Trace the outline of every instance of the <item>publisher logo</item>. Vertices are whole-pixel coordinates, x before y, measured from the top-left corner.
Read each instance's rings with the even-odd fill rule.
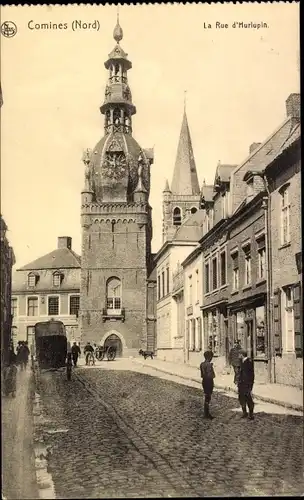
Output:
[[[8,38],[10,38],[16,35],[17,31],[17,27],[15,23],[11,21],[5,21],[7,22],[3,22],[1,26],[1,31],[2,35]]]

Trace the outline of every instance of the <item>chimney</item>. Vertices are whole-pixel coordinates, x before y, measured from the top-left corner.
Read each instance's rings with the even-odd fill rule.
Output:
[[[300,119],[300,94],[296,93],[291,93],[293,94],[290,94],[286,101],[286,109],[287,117],[290,117]]]
[[[58,237],[58,249],[60,249],[67,248],[71,250],[72,248],[72,239],[71,237],[63,236],[62,237]]]
[[[249,148],[249,154],[250,154],[259,147],[262,143],[258,142],[255,142],[251,144]]]

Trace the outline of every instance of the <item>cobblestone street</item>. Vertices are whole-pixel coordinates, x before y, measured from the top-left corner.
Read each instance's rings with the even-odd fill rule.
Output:
[[[107,369],[78,367],[71,382],[67,382],[63,373],[56,372],[42,374],[38,388],[47,424],[44,428],[44,435],[50,448],[49,471],[52,475],[57,498],[74,498],[202,496],[238,496],[293,495],[302,494],[304,490],[302,453],[302,417],[286,413],[278,414],[258,410],[254,421],[242,420],[237,400],[220,392],[215,392],[211,406],[216,418],[212,421],[203,420],[202,390],[144,374],[125,370],[109,370],[110,364],[104,363]],[[47,427],[54,429],[58,432],[47,432]]]

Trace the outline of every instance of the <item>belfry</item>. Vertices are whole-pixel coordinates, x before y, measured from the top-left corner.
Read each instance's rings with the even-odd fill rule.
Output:
[[[153,266],[151,253],[152,223],[151,208],[149,204],[150,182],[150,169],[153,162],[153,149],[142,149],[133,137],[133,117],[136,111],[128,81],[128,71],[132,68],[132,64],[120,44],[123,37],[123,32],[118,19],[113,35],[116,44],[105,63],[108,74],[104,100],[100,110],[104,118],[104,135],[93,150],[87,150],[84,155],[85,173],[85,184],[82,192],[81,213],[82,237],[81,286],[81,333],[83,342],[88,341],[116,345],[118,355],[129,355],[140,349],[154,349],[155,327],[155,319],[148,305],[153,303],[154,286],[149,277]]]

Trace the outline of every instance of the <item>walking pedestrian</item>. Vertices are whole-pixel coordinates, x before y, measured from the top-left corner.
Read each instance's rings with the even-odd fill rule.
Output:
[[[21,368],[22,371],[26,369],[30,352],[26,341],[22,341],[18,350],[17,357],[17,363],[20,364]]]
[[[8,365],[5,369],[4,376],[4,392],[6,396],[12,395],[12,398],[16,396],[17,374],[17,363],[16,365],[17,358],[13,350],[10,350],[9,353],[8,361]]]
[[[86,365],[88,365],[88,361],[89,355],[92,355],[93,357],[93,361],[95,365],[94,352],[94,348],[88,341],[84,348],[85,362]]]
[[[241,348],[239,339],[238,341],[237,339],[236,341],[229,353],[229,362],[230,366],[232,366],[234,370],[234,382],[237,386],[238,382],[239,374],[241,362],[240,355]]]
[[[212,419],[214,418],[210,413],[209,407],[214,387],[214,382],[215,374],[213,366],[211,362],[213,357],[213,351],[206,351],[204,354],[205,361],[200,364],[200,368],[202,380],[202,385],[204,392],[204,417],[208,419]]]
[[[72,356],[74,367],[78,366],[77,365],[78,357],[80,356],[81,350],[80,352],[80,347],[75,343],[77,342],[73,342],[72,349]]]
[[[239,401],[242,408],[243,413],[242,418],[248,418],[253,421],[254,418],[253,413],[254,407],[254,403],[252,397],[252,390],[254,382],[254,367],[253,363],[251,359],[247,357],[247,352],[241,348],[240,353],[240,358],[241,362],[239,374],[238,385],[238,391]],[[249,417],[248,417],[247,406],[249,411]]]

